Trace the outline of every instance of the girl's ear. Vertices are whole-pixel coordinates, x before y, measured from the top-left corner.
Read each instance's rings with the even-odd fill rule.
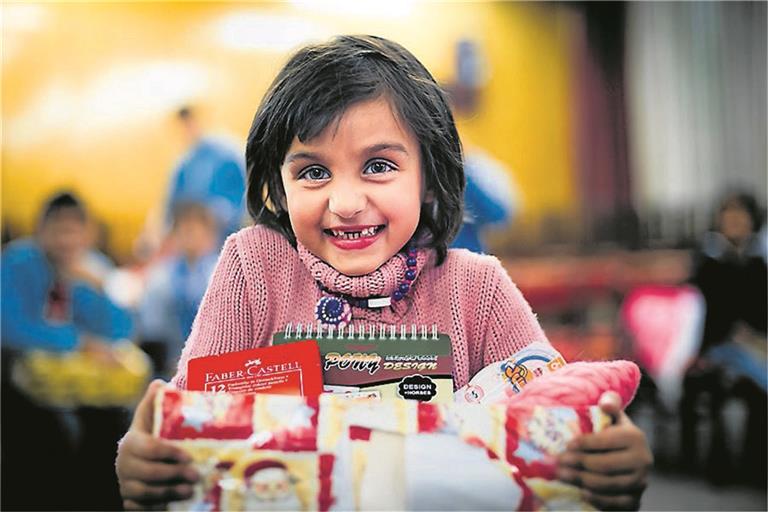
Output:
[[[426,190],[422,203],[432,203],[435,201],[435,197],[434,192],[430,189]]]

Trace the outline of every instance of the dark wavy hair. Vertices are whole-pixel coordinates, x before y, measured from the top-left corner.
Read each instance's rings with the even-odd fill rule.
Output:
[[[66,212],[74,216],[80,221],[85,223],[88,217],[86,209],[80,198],[75,193],[68,191],[60,191],[49,197],[43,207],[38,220],[38,225],[41,226],[47,222],[52,218],[62,212]]]
[[[446,96],[427,69],[407,50],[397,43],[375,36],[339,36],[328,42],[306,46],[293,55],[272,83],[256,113],[249,133],[246,149],[246,163],[248,176],[247,197],[249,212],[256,222],[281,232],[295,247],[296,241],[287,211],[283,208],[285,196],[280,171],[287,151],[295,137],[304,142],[313,139],[355,103],[382,97],[387,99],[401,119],[409,126],[419,142],[426,189],[432,192],[435,200],[422,205],[419,224],[412,242],[436,249],[438,265],[444,260],[448,245],[456,234],[462,222],[463,195],[465,183],[461,144]]]

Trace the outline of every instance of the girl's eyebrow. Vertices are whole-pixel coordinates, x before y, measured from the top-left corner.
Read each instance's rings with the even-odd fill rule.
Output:
[[[287,164],[299,159],[310,160],[317,160],[320,158],[318,154],[310,152],[298,151],[300,152],[295,152],[290,154],[286,156],[285,161],[286,165]]]
[[[384,142],[382,143],[375,144],[364,149],[363,153],[368,154],[376,153],[378,152],[388,150],[394,151],[398,151],[408,155],[408,151],[403,144],[392,142]]]
[[[368,155],[383,151],[396,151],[404,153],[405,155],[409,154],[404,145],[394,142],[382,142],[367,147],[362,150],[362,154]],[[299,159],[308,160],[320,160],[321,156],[317,153],[306,151],[298,151],[293,153],[288,154],[285,159],[285,163],[287,164]]]

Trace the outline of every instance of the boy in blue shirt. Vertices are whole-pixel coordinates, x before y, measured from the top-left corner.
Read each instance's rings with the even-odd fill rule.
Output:
[[[100,280],[86,270],[85,261],[87,250],[87,214],[80,201],[71,193],[59,193],[50,199],[44,208],[34,237],[15,241],[4,247],[0,269],[2,294],[2,411],[3,415],[2,448],[2,509],[110,509],[119,507],[120,502],[111,466],[116,442],[123,430],[124,412],[120,410],[84,408],[69,411],[54,409],[34,403],[10,382],[12,364],[16,357],[34,349],[58,352],[81,350],[97,351],[106,358],[110,357],[108,342],[129,337],[132,332],[132,317],[112,302],[102,291]],[[39,482],[46,482],[46,492],[39,492]]]
[[[53,197],[45,207],[35,237],[16,241],[8,245],[2,256],[2,347],[19,350],[40,349],[59,351],[73,350],[81,344],[90,348],[97,347],[100,341],[115,340],[129,337],[132,330],[131,316],[112,302],[102,291],[100,280],[86,271],[83,264],[87,246],[87,220],[85,211],[79,200],[69,193],[62,193]]]

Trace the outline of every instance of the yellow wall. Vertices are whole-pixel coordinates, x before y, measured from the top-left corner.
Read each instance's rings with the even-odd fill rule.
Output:
[[[171,120],[174,109],[187,100],[200,105],[212,130],[232,135],[242,143],[259,99],[288,53],[305,39],[324,39],[336,33],[374,33],[395,39],[411,49],[442,82],[453,79],[454,43],[461,37],[475,38],[486,53],[490,73],[478,113],[470,119],[460,119],[460,129],[468,144],[481,145],[513,169],[525,203],[525,222],[532,224],[546,211],[573,213],[576,201],[572,176],[567,17],[560,6],[511,3],[417,3],[394,0],[359,6],[360,2],[292,3],[157,3],[3,4],[2,121],[2,213],[5,221],[25,233],[31,232],[40,205],[49,194],[61,187],[76,189],[110,229],[111,248],[125,260],[149,210],[161,201],[172,165],[184,148]]]
[[[526,226],[526,236],[536,238],[539,221],[545,215],[558,215],[575,220],[578,210],[574,169],[571,114],[573,109],[569,47],[572,19],[568,10],[544,4],[535,5],[511,2],[495,4],[487,10],[481,40],[487,50],[490,62],[490,77],[480,103],[477,115],[469,119],[458,119],[466,146],[478,145],[509,166],[520,189],[523,204],[520,218],[515,223]]]

